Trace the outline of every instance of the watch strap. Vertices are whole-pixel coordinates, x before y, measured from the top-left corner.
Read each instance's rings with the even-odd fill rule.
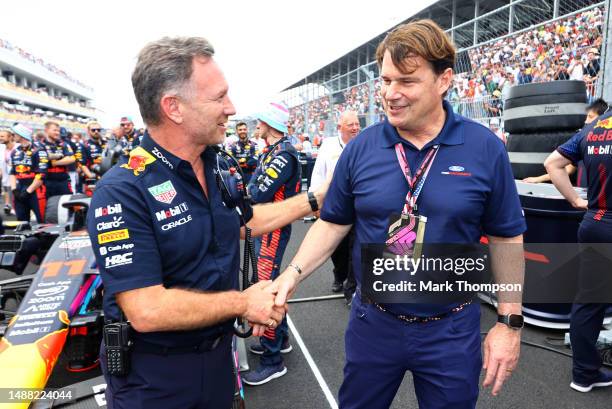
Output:
[[[512,314],[502,315],[498,314],[497,318],[497,322],[502,323],[508,326],[509,328],[517,330],[523,328],[524,324],[524,319],[522,315],[518,314]],[[520,326],[516,326],[511,324],[510,316],[512,315],[518,317],[519,317],[521,324]]]
[[[315,196],[313,192],[308,192],[307,195],[309,203],[311,207],[311,210],[314,212],[318,211],[319,209],[318,203]]]

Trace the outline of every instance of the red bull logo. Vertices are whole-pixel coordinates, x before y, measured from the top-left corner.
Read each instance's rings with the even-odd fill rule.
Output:
[[[15,172],[18,173],[26,173],[30,171],[30,167],[25,165],[19,165],[15,166]]]
[[[123,168],[133,170],[135,176],[137,176],[144,171],[147,165],[157,160],[150,154],[141,147],[137,147],[137,148],[131,151],[129,156],[128,163],[120,166]]]
[[[601,128],[608,129],[612,129],[612,117],[609,117],[609,118],[598,120],[594,128]]]

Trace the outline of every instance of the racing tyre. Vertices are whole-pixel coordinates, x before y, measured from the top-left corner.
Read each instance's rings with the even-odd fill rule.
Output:
[[[551,132],[549,133],[537,133],[525,134],[515,133],[509,135],[506,147],[507,149],[515,179],[522,179],[541,175],[546,173],[543,163],[548,156],[560,145],[564,143],[575,134],[571,132]]]
[[[62,204],[70,200],[83,198],[88,196],[81,194],[74,194],[72,195],[63,195],[53,196],[48,199],[47,200],[45,211],[45,222],[49,224],[59,224],[68,222],[70,215],[69,210],[63,207]]]
[[[514,86],[509,91],[508,97],[504,102],[504,110],[503,114],[505,131],[512,133],[528,133],[552,131],[565,131],[574,132],[583,126],[586,115],[587,98],[585,82],[581,81],[553,81],[544,83],[532,83]]]

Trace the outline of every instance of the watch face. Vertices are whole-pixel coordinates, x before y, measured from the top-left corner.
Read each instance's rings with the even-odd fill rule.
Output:
[[[524,325],[524,319],[522,315],[512,314],[511,313],[508,317],[508,325],[513,328],[522,328]]]

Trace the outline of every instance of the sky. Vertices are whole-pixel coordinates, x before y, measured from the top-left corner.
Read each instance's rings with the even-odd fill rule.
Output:
[[[22,0],[3,6],[0,37],[51,63],[94,89],[95,95],[94,104],[101,112],[99,116],[103,126],[117,126],[120,116],[131,115],[139,127],[142,123],[133,93],[130,78],[139,50],[149,42],[165,36],[199,36],[207,38],[215,47],[215,58],[225,75],[230,87],[230,95],[239,116],[253,114],[268,101],[274,99],[280,91],[435,2],[435,0],[322,0],[294,1],[262,0],[189,1],[127,0],[121,1]]]

